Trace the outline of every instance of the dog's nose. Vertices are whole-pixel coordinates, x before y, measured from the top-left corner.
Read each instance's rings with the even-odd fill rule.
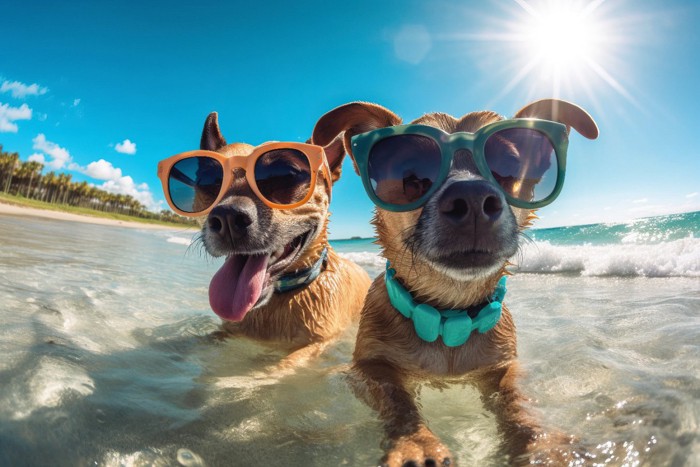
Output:
[[[448,221],[454,224],[469,224],[494,222],[499,219],[503,211],[504,203],[503,195],[491,184],[485,181],[477,180],[460,180],[453,183],[443,191],[438,202],[439,214]]]
[[[207,221],[209,231],[222,237],[234,240],[243,238],[248,234],[249,228],[254,222],[256,218],[255,206],[251,203],[249,205],[238,203],[234,205],[220,205],[214,208],[209,214]]]

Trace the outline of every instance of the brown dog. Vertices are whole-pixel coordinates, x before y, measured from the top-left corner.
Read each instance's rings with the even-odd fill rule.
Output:
[[[484,333],[472,332],[465,344],[449,347],[440,339],[428,342],[419,338],[413,322],[399,313],[390,301],[383,274],[371,285],[362,313],[353,359],[353,374],[356,378],[356,392],[376,410],[384,423],[388,442],[384,462],[388,465],[451,465],[449,449],[427,428],[415,399],[418,384],[451,381],[469,382],[478,387],[487,406],[494,411],[513,463],[526,462],[525,455],[555,443],[525,410],[523,396],[517,388],[516,341],[515,326],[508,310],[503,306],[501,318],[491,330]],[[535,217],[529,209],[510,208],[500,190],[481,176],[469,151],[455,151],[446,181],[419,209],[403,212],[393,212],[377,207],[373,221],[384,257],[389,261],[397,279],[416,301],[443,310],[466,309],[489,301],[511,258],[517,251],[519,234]],[[317,121],[312,140],[317,144],[328,144],[342,134],[347,152],[354,157],[351,139],[354,135],[377,129],[401,124],[401,119],[389,110],[370,103],[351,103],[332,110]],[[597,138],[598,130],[590,116],[577,106],[558,100],[544,100],[528,105],[516,113],[516,117],[531,117],[560,122],[589,138]],[[503,118],[492,112],[483,111],[468,114],[458,119],[442,113],[428,114],[413,122],[438,128],[447,133],[472,132]],[[404,178],[404,193],[422,188],[415,185],[417,178]]]
[[[263,203],[250,187],[242,169],[234,169],[233,181],[219,204],[210,211],[202,226],[201,237],[207,252],[216,257],[225,256],[227,260],[210,283],[210,301],[213,309],[225,320],[223,326],[227,333],[244,335],[249,337],[288,344],[293,352],[284,362],[295,364],[319,351],[328,340],[341,332],[359,315],[370,281],[367,273],[354,263],[338,256],[329,244],[327,231],[330,199],[330,183],[339,179],[344,152],[341,141],[328,145],[326,153],[332,181],[325,180],[320,169],[309,201],[293,209],[274,209]],[[201,140],[201,149],[220,153],[228,157],[250,154],[254,147],[243,143],[227,144],[220,131],[216,113],[211,113],[206,120]],[[320,273],[315,279],[307,280],[315,267]],[[235,317],[230,317],[232,305],[235,310]]]

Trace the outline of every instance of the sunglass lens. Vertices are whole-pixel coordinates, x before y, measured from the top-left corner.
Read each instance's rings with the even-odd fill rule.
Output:
[[[487,139],[484,150],[486,162],[493,176],[505,192],[513,198],[527,202],[536,202],[544,200],[552,194],[556,185],[558,174],[558,166],[554,147],[546,135],[536,130],[521,128],[514,128],[496,132]]]
[[[386,203],[396,205],[407,205],[419,199],[427,193],[437,178],[440,170],[441,154],[438,144],[429,137],[418,135],[396,135],[384,139],[378,142],[371,148],[368,160],[368,174],[374,192],[379,199]]]
[[[254,170],[256,183],[260,192],[268,201],[282,205],[290,205],[303,200],[310,191],[311,171],[310,162],[303,152],[293,149],[280,149],[270,151],[264,154],[257,159]]]
[[[168,184],[169,194],[174,206],[186,213],[195,213],[200,212],[208,208],[213,204],[220,193],[223,180],[223,167],[218,161],[209,157],[197,156],[183,159],[174,164],[169,173]]]

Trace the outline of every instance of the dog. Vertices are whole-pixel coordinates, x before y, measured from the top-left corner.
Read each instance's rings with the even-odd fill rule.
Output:
[[[275,208],[264,202],[259,195],[265,189],[258,178],[258,171],[275,174],[274,160],[268,168],[258,157],[254,170],[255,186],[251,186],[249,175],[242,167],[235,167],[229,184],[213,195],[206,190],[205,181],[199,181],[203,188],[197,190],[191,211],[201,212],[203,202],[211,204],[213,198],[219,199],[202,219],[200,238],[206,252],[215,257],[226,257],[225,262],[210,282],[209,296],[212,309],[223,319],[222,330],[218,337],[241,335],[251,338],[276,343],[288,348],[290,353],[280,366],[296,365],[321,351],[325,345],[358,318],[370,281],[368,274],[356,264],[339,256],[330,245],[328,239],[329,206],[331,197],[331,185],[340,178],[342,161],[345,153],[341,142],[337,141],[324,148],[308,148],[303,150],[318,150],[320,166],[308,201],[290,209]],[[244,143],[228,144],[220,132],[217,113],[213,112],[206,118],[199,149],[217,153],[224,162],[229,159],[246,162],[256,148]],[[197,176],[212,168],[202,166],[222,163],[212,158],[201,158],[197,160]],[[171,189],[166,180],[175,170],[161,168],[164,191]],[[171,198],[177,198],[178,194],[168,192],[168,201],[175,210],[182,211]],[[177,162],[181,156],[173,156]]]
[[[430,178],[404,171],[403,182],[381,180],[381,171],[401,171],[400,167],[383,167],[393,163],[382,156],[383,147],[375,143],[376,154],[369,167],[360,168],[356,135],[390,133],[403,122],[396,114],[376,104],[356,102],[338,107],[321,117],[314,129],[312,140],[315,144],[327,144],[341,136],[347,153],[353,157],[356,172],[375,170],[378,174],[371,181],[368,174],[365,186],[378,201],[373,220],[379,244],[390,267],[371,284],[361,315],[351,372],[355,393],[377,411],[384,425],[386,436],[384,466],[454,465],[449,449],[429,429],[416,401],[416,392],[420,383],[468,382],[478,388],[487,407],[494,412],[512,463],[526,462],[529,456],[560,443],[566,444],[570,438],[546,432],[528,411],[525,397],[519,389],[515,326],[510,311],[499,303],[504,297],[503,279],[507,274],[508,260],[517,252],[519,235],[535,219],[534,210],[510,206],[502,189],[481,173],[471,151],[459,150],[454,152],[443,184],[429,193]],[[476,330],[454,326],[437,338],[438,328],[419,324],[415,307],[411,320],[396,308],[396,300],[411,300],[435,310],[469,310],[483,305],[500,316]],[[515,113],[516,118],[534,118],[556,122],[565,140],[571,126],[588,139],[596,139],[598,128],[588,113],[572,103],[552,99],[534,102]],[[431,134],[427,126],[443,131],[433,139],[447,141],[459,132],[473,133],[505,119],[494,112],[479,111],[458,118],[442,113],[428,113],[411,123],[423,126],[416,131]],[[517,153],[519,134],[498,132],[484,144],[501,145],[501,154]],[[431,150],[420,145],[437,145],[416,137],[403,143],[390,142],[396,153],[408,149],[426,156]],[[419,208],[393,211],[381,206],[388,201],[411,204],[421,192],[429,196]],[[519,187],[519,193],[533,191],[532,187]],[[461,319],[476,323],[478,315]],[[419,336],[420,332],[430,334],[426,339]],[[406,292],[396,292],[396,284]]]

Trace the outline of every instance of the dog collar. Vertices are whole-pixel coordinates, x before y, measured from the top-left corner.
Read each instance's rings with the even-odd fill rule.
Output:
[[[324,247],[319,258],[310,268],[281,276],[274,284],[275,292],[280,293],[288,292],[307,285],[314,281],[318,277],[326,263],[327,257],[327,248]]]
[[[387,267],[385,277],[386,287],[392,306],[405,317],[412,320],[417,335],[426,342],[434,342],[441,335],[444,344],[449,347],[459,346],[465,343],[471,334],[475,330],[482,334],[492,329],[500,319],[502,310],[502,302],[506,292],[506,276],[500,279],[493,293],[486,302],[463,310],[439,310],[427,304],[418,304],[407,290],[395,278],[396,272],[387,261]]]

